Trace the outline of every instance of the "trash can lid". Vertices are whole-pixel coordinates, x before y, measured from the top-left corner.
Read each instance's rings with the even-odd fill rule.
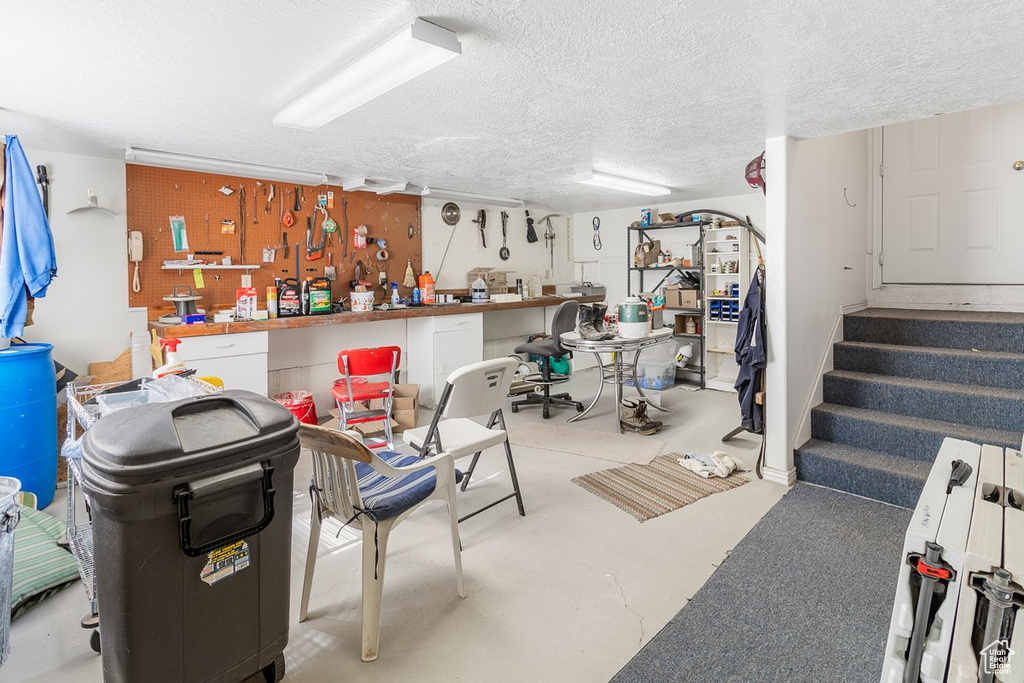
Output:
[[[220,460],[236,459],[239,451],[252,451],[277,445],[293,446],[297,439],[298,424],[292,413],[275,401],[249,391],[231,390],[220,393],[170,402],[145,404],[118,411],[100,419],[86,434],[82,445],[86,484],[102,485],[101,481],[138,484],[194,471],[203,471]]]

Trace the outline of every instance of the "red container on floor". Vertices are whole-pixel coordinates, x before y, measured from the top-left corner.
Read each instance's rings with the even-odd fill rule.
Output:
[[[318,425],[318,418],[312,396],[311,392],[305,391],[294,391],[292,392],[286,392],[275,395],[273,399],[292,412],[299,421],[303,423],[314,425]]]

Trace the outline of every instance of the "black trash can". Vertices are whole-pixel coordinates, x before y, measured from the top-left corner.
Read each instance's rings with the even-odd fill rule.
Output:
[[[104,678],[108,683],[229,681],[233,683],[262,672],[267,681],[280,680],[284,673],[283,651],[288,637],[293,470],[299,457],[298,423],[290,411],[270,399],[247,391],[227,391],[220,394],[160,404],[141,405],[103,417],[89,430],[83,443],[83,488],[90,498]]]

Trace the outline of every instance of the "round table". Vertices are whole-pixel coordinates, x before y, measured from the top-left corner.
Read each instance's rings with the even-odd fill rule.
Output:
[[[616,423],[622,433],[621,418],[622,389],[624,384],[631,381],[638,394],[646,399],[637,377],[637,363],[640,353],[644,349],[658,344],[670,342],[673,337],[672,329],[664,328],[651,332],[647,338],[629,339],[616,336],[607,340],[592,341],[584,339],[575,330],[561,335],[561,343],[565,347],[575,351],[594,353],[597,360],[601,375],[597,394],[589,406],[582,412],[570,418],[567,422],[573,422],[586,416],[594,407],[601,397],[604,385],[610,383],[615,387]],[[612,362],[606,365],[602,362],[601,354],[612,353]],[[663,412],[669,412],[666,408],[648,402],[648,406]],[[631,362],[626,362],[624,358],[627,353],[634,354]],[[628,375],[623,371],[629,367]]]

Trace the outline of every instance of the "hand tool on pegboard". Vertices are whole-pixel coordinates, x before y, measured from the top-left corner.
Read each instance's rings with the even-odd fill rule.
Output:
[[[312,241],[312,237],[315,227],[315,222],[312,216],[307,216],[307,250],[306,261],[317,260],[322,257],[324,244],[324,233],[322,230],[319,245],[313,245]]]
[[[342,238],[343,253],[342,258],[342,263],[348,255],[348,240],[349,226],[347,214],[347,197],[343,195],[342,200],[343,227]]]
[[[282,216],[281,223],[286,227],[291,227],[295,222],[295,217],[293,213],[291,208],[287,208],[289,209],[283,211]],[[298,202],[298,198],[296,194],[296,205]],[[290,194],[292,190],[288,189],[288,194]],[[300,209],[296,206],[296,211]],[[283,201],[283,195],[282,197],[282,203]]]
[[[258,225],[258,187],[253,189],[253,221],[254,225]],[[257,186],[261,186],[262,183],[257,182]]]
[[[275,185],[270,183],[269,187],[269,191],[264,209],[264,214],[270,214],[272,202],[274,198],[275,194]]]
[[[242,265],[246,263],[246,189],[244,185],[239,185],[239,264]]]
[[[327,260],[327,264],[324,269],[324,277],[331,281],[337,280],[337,276],[335,267],[333,264],[333,253],[328,251]]]

